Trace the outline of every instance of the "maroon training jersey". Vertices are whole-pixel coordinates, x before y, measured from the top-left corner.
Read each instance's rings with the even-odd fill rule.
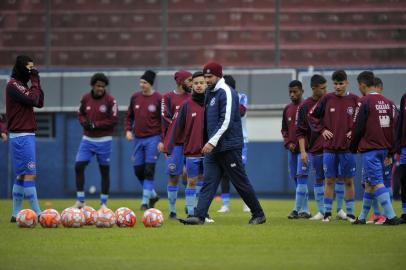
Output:
[[[298,140],[297,142],[296,131],[296,119],[298,108],[301,102],[295,103],[292,102],[285,107],[283,113],[282,123],[282,127],[281,131],[284,141],[284,145],[287,150],[290,143],[293,143],[295,146],[295,152],[299,152]]]
[[[84,128],[84,135],[91,137],[96,137],[113,136],[114,128],[118,121],[118,112],[117,103],[114,97],[106,93],[102,97],[98,98],[93,97],[92,92],[83,95],[81,100],[80,105],[78,112],[78,119],[80,123]],[[95,125],[94,129],[87,129],[86,124],[89,120]]]
[[[201,151],[204,145],[204,114],[205,110],[203,105],[201,105],[196,102],[190,97],[187,101],[184,102],[177,116],[174,120],[174,129],[168,134],[171,138],[168,147],[169,151],[171,151],[176,141],[179,140],[183,141],[184,156],[202,156]]]
[[[358,104],[359,97],[351,93],[347,92],[344,96],[339,96],[334,93],[329,93],[322,97],[315,107],[310,111],[309,120],[311,126],[314,131],[322,133],[326,129],[333,133],[333,138],[328,140],[324,140],[323,147],[326,152],[349,152],[350,139],[347,137],[347,133],[351,131],[353,124],[353,115]]]
[[[313,154],[321,154],[323,151],[323,144],[324,140],[320,133],[312,130],[309,124],[308,115],[311,109],[316,105],[318,100],[316,100],[312,97],[309,97],[301,103],[298,109],[298,114],[297,118],[296,131],[297,140],[304,137],[306,144],[306,150]]]
[[[186,92],[182,94],[175,93],[177,92],[174,91],[170,91],[172,92],[165,93],[162,98],[161,106],[162,120],[162,128],[161,141],[164,141],[170,125],[175,115],[179,110],[182,104],[187,100],[190,95],[191,94]]]
[[[10,132],[15,132],[19,133],[26,132],[34,132],[37,128],[33,107],[42,108],[44,104],[44,94],[41,88],[39,75],[31,75],[31,86],[30,88],[25,84],[13,78],[8,83],[6,89],[6,109],[7,127]]]
[[[6,121],[4,117],[1,114],[0,116],[0,133],[7,133]]]
[[[155,90],[151,95],[147,96],[139,92],[134,93],[131,99],[125,118],[125,131],[133,131],[136,137],[146,137],[155,135],[159,135],[161,132],[161,102],[162,96]]]
[[[397,125],[397,130],[396,141],[397,151],[400,151],[400,148],[406,147],[406,91],[401,98],[399,115]]]
[[[354,120],[354,125],[352,129],[352,133],[351,150],[354,152],[358,151],[363,152],[371,150],[386,149],[393,150],[395,125],[394,121],[396,114],[396,108],[393,107],[393,103],[382,95],[376,92],[372,92],[361,98],[356,109]]]

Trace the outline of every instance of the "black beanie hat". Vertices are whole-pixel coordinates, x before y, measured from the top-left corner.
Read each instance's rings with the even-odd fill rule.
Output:
[[[28,63],[29,62],[33,62],[32,58],[28,57],[30,56],[22,55],[18,55],[20,56],[17,56],[15,64],[13,68],[11,77],[22,82],[26,84],[29,81],[30,77],[30,73],[26,66]]]
[[[154,84],[155,76],[156,78],[156,73],[154,71],[150,70],[146,70],[144,74],[141,76],[141,80],[142,79],[146,81],[150,84],[152,85]]]

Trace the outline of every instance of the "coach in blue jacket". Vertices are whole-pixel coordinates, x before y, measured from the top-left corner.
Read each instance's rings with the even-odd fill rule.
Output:
[[[205,135],[206,143],[202,150],[204,157],[204,184],[199,195],[198,203],[195,217],[188,217],[180,222],[193,225],[203,224],[209,208],[219,185],[223,174],[227,174],[230,178],[237,191],[250,209],[252,214],[249,224],[261,224],[266,222],[265,215],[247,176],[242,161],[242,155],[243,139],[241,121],[239,109],[239,102],[238,93],[227,85],[222,77],[222,67],[218,63],[210,62],[204,66],[203,72],[208,86],[205,99]]]

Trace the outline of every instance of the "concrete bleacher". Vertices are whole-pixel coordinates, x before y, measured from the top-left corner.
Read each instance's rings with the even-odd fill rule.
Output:
[[[280,63],[281,67],[334,66],[406,66],[406,2],[401,0],[380,1],[376,0],[282,0],[281,4],[280,23]],[[112,67],[134,67],[159,66],[163,55],[162,48],[163,40],[161,0],[75,0],[69,1],[51,0],[50,10],[51,35],[51,62],[53,66],[64,67],[99,66]],[[275,52],[275,0],[168,0],[168,40],[167,53],[169,66],[200,66],[208,60],[215,58],[229,66],[254,67],[273,67]],[[16,55],[21,52],[33,55],[39,64],[44,64],[46,53],[45,49],[46,31],[46,0],[32,0],[10,1],[0,1],[0,66],[9,66]]]

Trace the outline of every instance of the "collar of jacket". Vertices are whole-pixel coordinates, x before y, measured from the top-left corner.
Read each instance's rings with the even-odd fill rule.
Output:
[[[224,78],[221,78],[216,84],[213,90],[211,91],[214,92],[215,92],[220,89],[225,89],[226,86],[227,88],[227,84],[225,82]]]

